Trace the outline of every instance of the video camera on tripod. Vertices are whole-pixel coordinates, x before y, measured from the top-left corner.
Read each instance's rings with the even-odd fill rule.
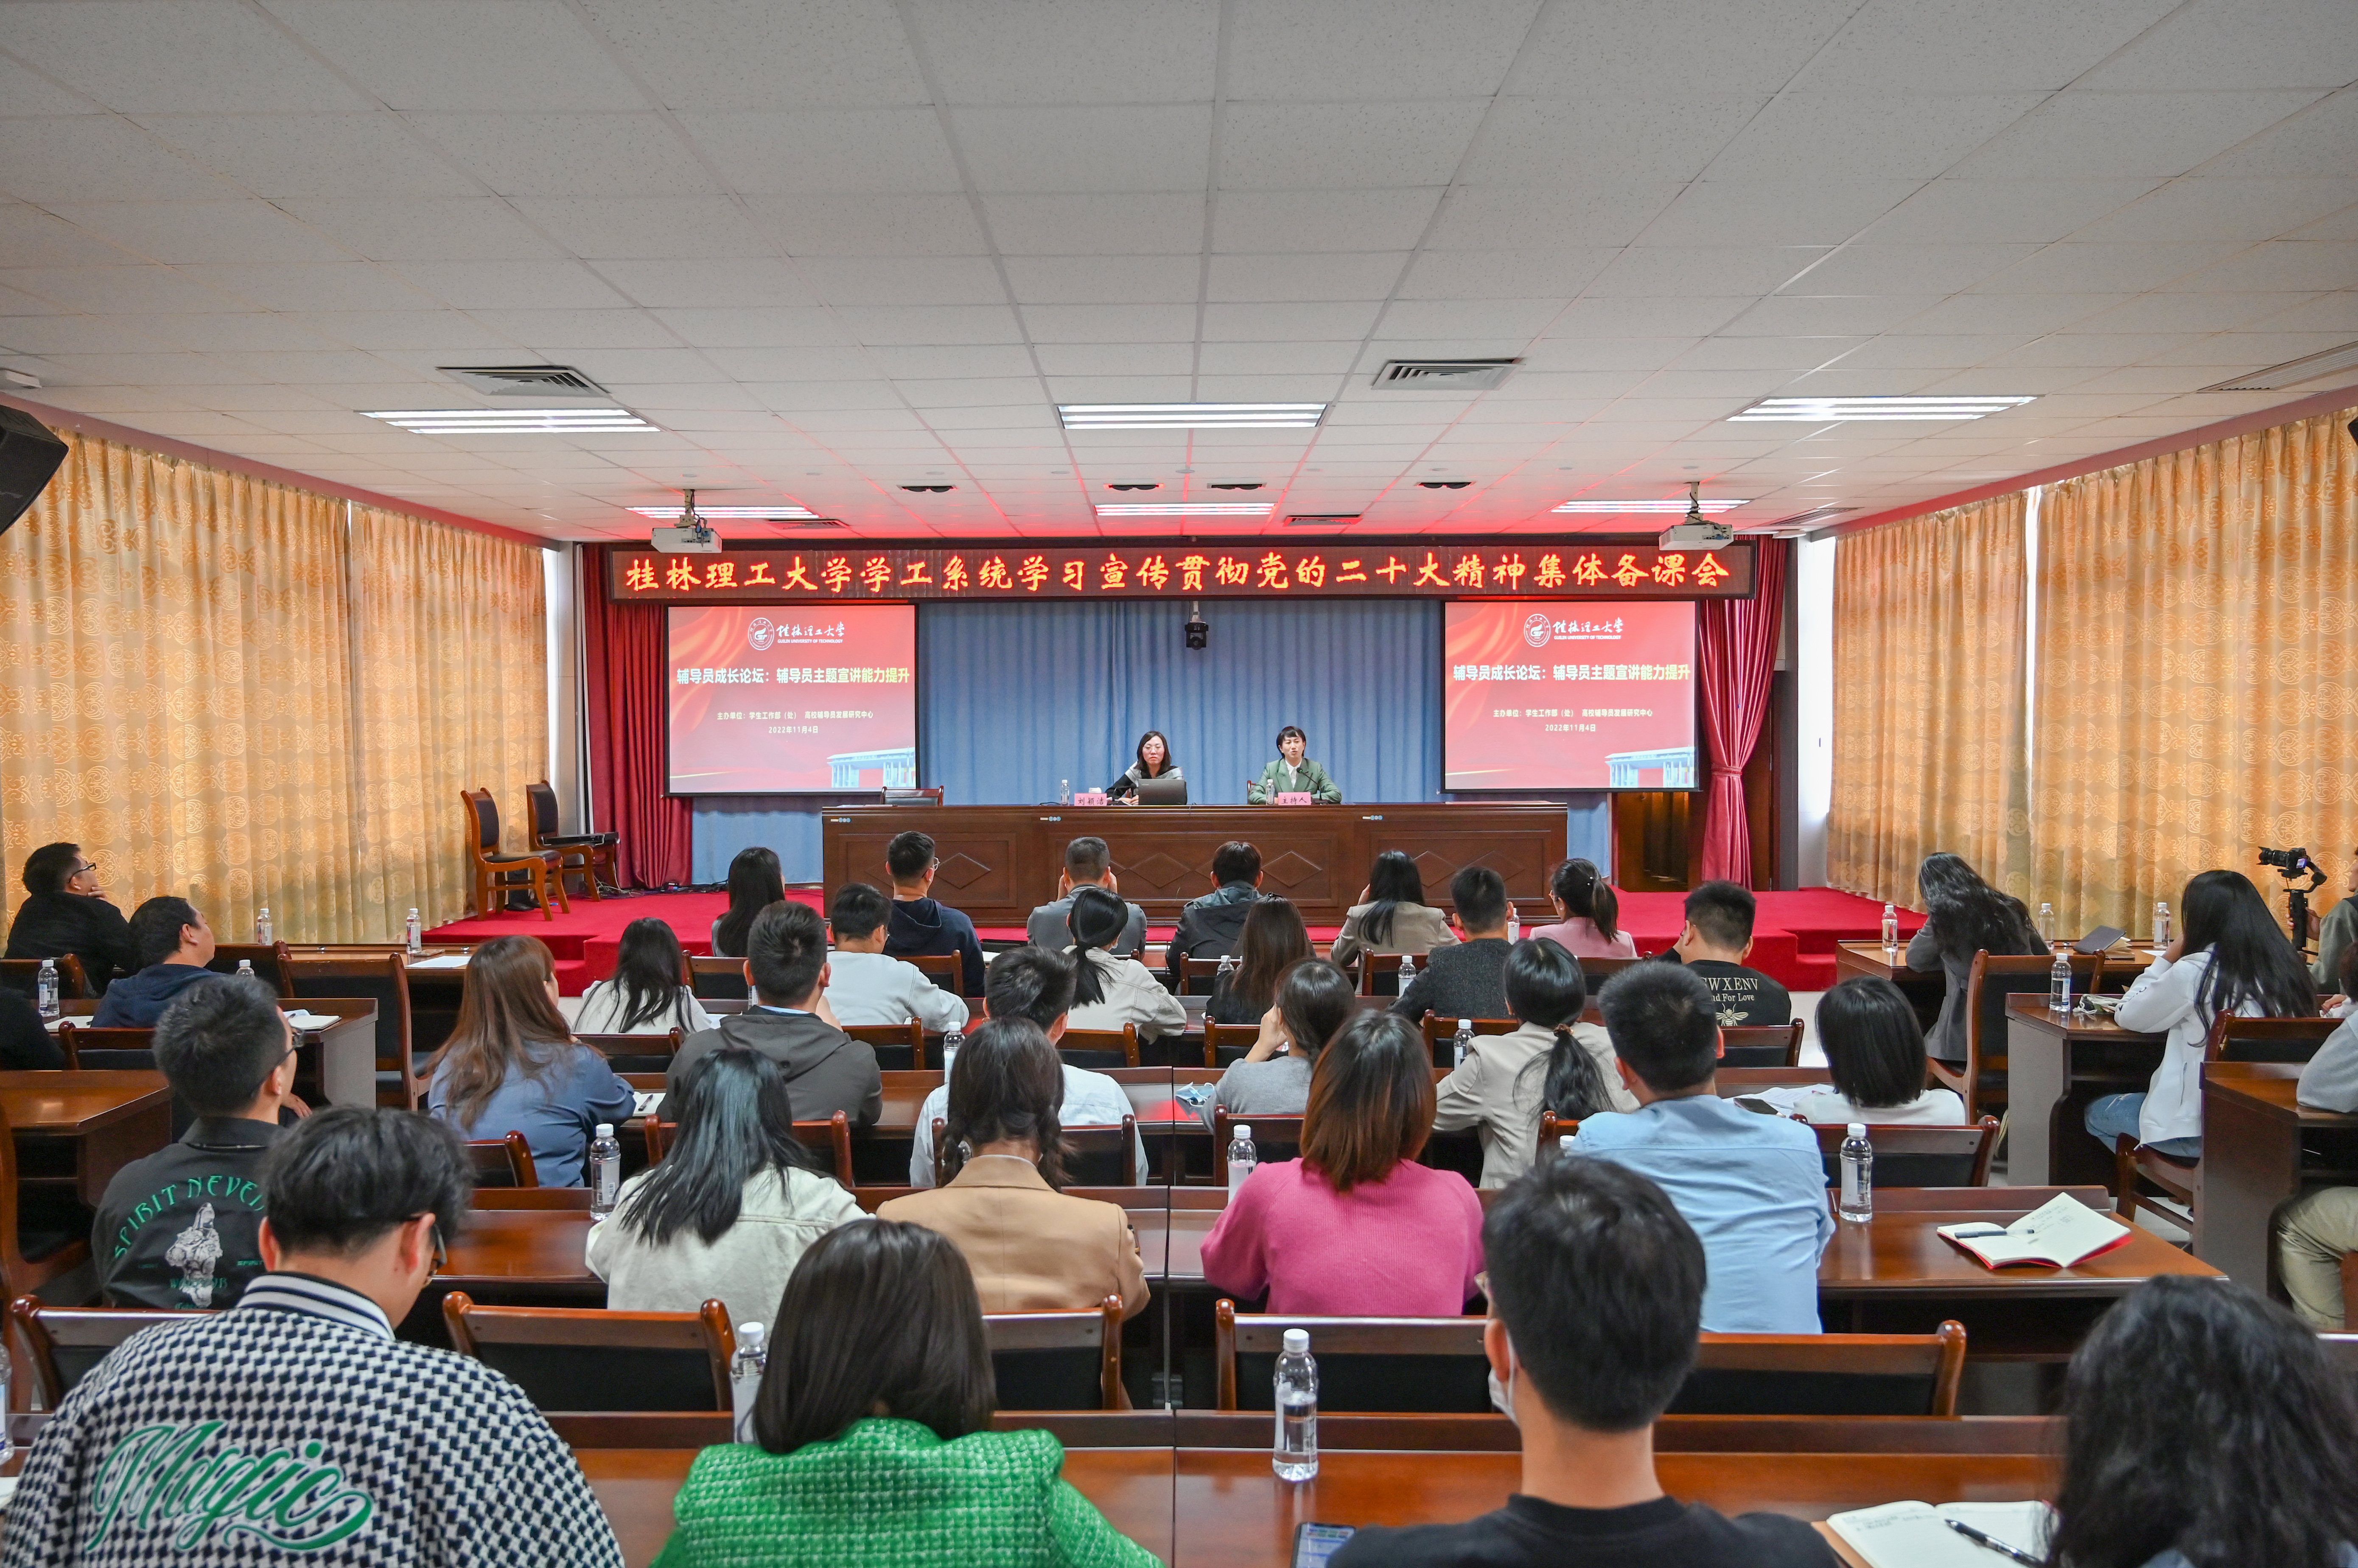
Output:
[[[2306,849],[2277,849],[2262,848],[2258,853],[2258,863],[2277,870],[2287,884],[2289,931],[2295,949],[2305,953],[2309,937],[2310,914],[2307,896],[2328,880]],[[2295,880],[2306,876],[2310,880],[2295,886]]]

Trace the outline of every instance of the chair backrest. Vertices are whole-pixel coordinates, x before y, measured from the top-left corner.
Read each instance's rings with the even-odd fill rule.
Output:
[[[924,1066],[925,1027],[922,1021],[914,1018],[902,1024],[844,1025],[844,1033],[853,1039],[866,1043],[876,1051],[880,1070],[922,1070]],[[903,1052],[908,1054],[905,1063],[901,1059]]]
[[[1877,1187],[1986,1187],[2000,1124],[1996,1117],[1985,1117],[1975,1125],[1868,1124],[1867,1135],[1874,1152],[1873,1181]],[[1829,1187],[1840,1184],[1839,1150],[1846,1136],[1846,1127],[1834,1124],[1814,1125]]]
[[[1068,1029],[1056,1044],[1065,1059],[1073,1065],[1098,1070],[1109,1070],[1124,1067],[1135,1068],[1141,1065],[1138,1030],[1135,1023],[1127,1023],[1118,1030]]]
[[[466,1145],[478,1186],[538,1187],[536,1170],[528,1142],[521,1131],[511,1130],[499,1139],[469,1141]]]
[[[33,1295],[17,1297],[9,1303],[8,1315],[32,1356],[32,1372],[45,1408],[53,1411],[76,1384],[111,1351],[140,1331],[164,1324],[208,1317],[210,1313],[191,1311],[50,1307]]]
[[[745,958],[713,955],[691,955],[688,958],[688,983],[694,995],[699,998],[744,1000],[752,989],[745,976]]]
[[[1970,974],[1967,999],[1967,1060],[1960,1089],[1968,1119],[1978,1118],[1984,1098],[2003,1089],[2005,1010],[2009,995],[2046,992],[2050,983],[2054,955],[1994,955],[1985,951],[1976,953]],[[2093,990],[2102,975],[2104,955],[2073,952],[2069,954],[2075,996]]]
[[[462,1291],[446,1295],[442,1310],[453,1349],[488,1364],[517,1383],[542,1411],[728,1411],[732,1408],[730,1370],[736,1346],[728,1306],[708,1299],[698,1313],[618,1312],[600,1308],[496,1307],[478,1305]],[[745,1312],[768,1309],[775,1303],[744,1303]]]
[[[1213,1150],[1214,1167],[1223,1186],[1227,1182],[1226,1151],[1238,1123],[1250,1128],[1259,1162],[1272,1162],[1298,1158],[1304,1118],[1301,1115],[1236,1114],[1222,1106],[1215,1110]]]
[[[918,968],[931,979],[937,988],[957,994],[962,994],[964,989],[964,959],[961,954],[907,955],[902,960]]]
[[[2341,1020],[2323,1018],[2247,1018],[2229,1013],[2215,1017],[2206,1039],[2205,1060],[2250,1063],[2307,1064],[2326,1038],[2341,1027]]]
[[[525,785],[528,809],[526,819],[531,845],[536,849],[542,838],[557,834],[560,827],[556,793],[549,783],[543,781]]]
[[[1729,1027],[1722,1030],[1724,1051],[1719,1065],[1729,1067],[1797,1066],[1805,1025],[1798,1019],[1786,1025]]]
[[[1118,1295],[1108,1296],[1098,1308],[984,1315],[984,1324],[995,1375],[997,1408],[1003,1411],[1110,1410],[1128,1408],[1121,1383],[1120,1355],[1122,1302]]]
[[[1180,995],[1209,995],[1214,989],[1222,959],[1221,956],[1199,957],[1193,954],[1185,954],[1181,957]]]
[[[37,996],[39,967],[44,960],[38,958],[0,959],[0,986],[21,992],[29,999]],[[59,980],[60,1000],[87,999],[91,994],[86,974],[79,957],[71,953],[53,959]],[[233,974],[236,966],[233,962],[221,971]]]
[[[277,964],[278,944],[246,943],[222,943],[217,945],[215,957],[206,967],[211,971],[226,975],[235,975],[241,962],[250,963],[255,975],[283,993],[285,987]]]
[[[83,1026],[70,1020],[60,1022],[56,1036],[69,1070],[84,1071],[114,1070],[157,1071],[153,1047],[154,1029],[121,1027],[97,1028]]]
[[[1577,959],[1589,992],[1593,996],[1605,980],[1635,964],[1647,961],[1643,958],[1583,956]]]
[[[2326,1332],[2320,1335],[2320,1342],[2330,1361],[2348,1376],[2358,1379],[2358,1332]],[[2358,1290],[2358,1252],[2343,1254],[2342,1270],[2345,1287],[2345,1301],[2358,1300],[2352,1292]]]
[[[1726,1415],[1953,1416],[1967,1346],[1964,1327],[1952,1319],[1929,1335],[1701,1335],[1696,1367],[1669,1408],[1669,1413]]]
[[[1357,989],[1360,995],[1398,995],[1398,973],[1402,955],[1369,953],[1360,954],[1357,960],[1358,974]]]
[[[1066,1186],[1125,1187],[1138,1185],[1136,1117],[1126,1115],[1119,1125],[1066,1127],[1062,1129],[1066,1145]],[[935,1118],[931,1124],[936,1187],[946,1185],[952,1178],[946,1119]]]
[[[1217,1069],[1234,1063],[1249,1052],[1258,1039],[1259,1025],[1253,1022],[1223,1024],[1207,1018],[1205,1022],[1205,1066],[1209,1069]],[[1226,1059],[1222,1060],[1222,1053],[1228,1053]]]
[[[1453,1017],[1445,1018],[1428,1010],[1422,1021],[1422,1031],[1436,1066],[1454,1066],[1452,1053],[1457,1021]],[[1476,1035],[1492,1035],[1511,1033],[1521,1026],[1518,1019],[1480,1019],[1470,1021]]]
[[[839,1110],[824,1119],[798,1120],[791,1124],[794,1134],[824,1172],[849,1189],[853,1184],[852,1149],[848,1114]],[[650,1115],[643,1123],[650,1164],[665,1159],[669,1145],[676,1137],[677,1123],[659,1121]]]
[[[1561,1118],[1552,1110],[1543,1110],[1541,1115],[1537,1144],[1535,1148],[1535,1163],[1555,1158],[1561,1152],[1560,1139],[1569,1136],[1576,1136],[1580,1126],[1579,1119]]]
[[[16,1148],[5,1111],[0,1111],[0,1291],[9,1298],[34,1295],[42,1285],[85,1264],[91,1257],[87,1210],[78,1210],[73,1216],[74,1227],[61,1235],[51,1232],[36,1240],[29,1233],[24,1191],[20,1188]],[[46,1213],[41,1217],[45,1233],[53,1222]]]
[[[405,956],[397,950],[355,951],[301,951],[281,942],[274,949],[283,994],[291,999],[309,997],[365,997],[377,1002],[375,1057],[377,1072],[399,1072],[406,1106],[416,1107],[424,1087],[418,1076],[411,999]]]
[[[610,1067],[616,1073],[667,1073],[684,1037],[684,1031],[676,1025],[663,1034],[630,1033],[585,1033],[573,1036],[578,1043],[596,1050],[607,1057]]]
[[[489,790],[479,787],[460,792],[471,816],[470,849],[474,859],[479,861],[497,853],[500,843],[500,818],[495,800]]]
[[[1286,1329],[1304,1328],[1318,1365],[1322,1411],[1488,1412],[1491,1409],[1482,1337],[1486,1319],[1479,1316],[1425,1318],[1359,1318],[1237,1314],[1233,1301],[1223,1298],[1216,1303],[1216,1365],[1218,1410],[1274,1410],[1273,1369]]]

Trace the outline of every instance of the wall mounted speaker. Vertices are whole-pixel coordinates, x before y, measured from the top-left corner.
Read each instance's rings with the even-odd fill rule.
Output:
[[[38,421],[14,407],[0,406],[0,533],[14,524],[31,505],[59,468],[68,449],[66,444]]]

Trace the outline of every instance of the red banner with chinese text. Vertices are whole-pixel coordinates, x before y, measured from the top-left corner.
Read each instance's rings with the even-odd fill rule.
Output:
[[[1745,599],[1754,590],[1753,545],[1747,540],[1716,549],[1662,549],[1651,544],[1614,542],[1523,543],[1273,546],[984,546],[950,548],[761,549],[686,556],[619,549],[610,552],[610,593],[616,602],[789,602],[832,600],[1003,600],[1089,598],[1545,597],[1551,599]]]

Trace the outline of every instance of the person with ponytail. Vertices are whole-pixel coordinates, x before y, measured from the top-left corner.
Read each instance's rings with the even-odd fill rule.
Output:
[[[1550,937],[1575,957],[1635,958],[1638,955],[1633,938],[1617,928],[1617,894],[1593,861],[1574,857],[1556,867],[1550,880],[1550,901],[1558,915],[1558,923],[1535,929],[1530,935]]]
[[[1514,945],[1503,975],[1508,1010],[1520,1026],[1509,1034],[1477,1036],[1466,1057],[1437,1087],[1434,1131],[1477,1129],[1484,1157],[1479,1186],[1501,1189],[1533,1164],[1540,1116],[1547,1110],[1570,1122],[1604,1111],[1635,1111],[1639,1104],[1615,1073],[1613,1047],[1604,1028],[1579,1021],[1587,1001],[1585,976],[1576,958],[1552,938],[1534,936]]]
[[[1944,972],[1947,985],[1940,1015],[1927,1037],[1928,1054],[1946,1063],[1963,1063],[1967,1056],[1969,1023],[1965,1002],[1974,955],[1984,950],[1995,956],[2036,956],[2049,952],[2022,903],[1989,885],[1961,856],[1939,851],[1927,857],[1919,868],[1918,883],[1927,920],[1909,940],[1905,955],[1906,967],[1914,972]]]
[[[1141,1044],[1184,1031],[1187,1021],[1184,1008],[1141,962],[1111,952],[1127,929],[1129,908],[1119,896],[1098,886],[1076,888],[1067,922],[1076,965],[1075,989],[1067,1027],[1084,1030],[1116,1030],[1135,1022]]]

